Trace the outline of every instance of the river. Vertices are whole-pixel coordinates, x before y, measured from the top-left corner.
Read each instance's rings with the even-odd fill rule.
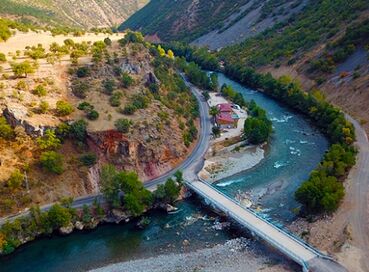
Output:
[[[199,202],[191,199],[185,202],[178,203],[179,211],[173,214],[167,214],[160,212],[150,212],[151,223],[145,230],[136,229],[135,222],[121,225],[104,225],[95,230],[87,232],[77,232],[65,237],[55,236],[39,240],[25,245],[10,256],[0,259],[0,270],[9,272],[16,271],[80,271],[103,266],[107,264],[175,252],[187,252],[202,248],[209,247],[237,236],[237,232],[224,230],[220,231],[213,228],[214,222],[218,219],[207,210],[202,208]],[[301,183],[318,164],[328,146],[328,142],[322,134],[300,115],[283,106],[261,93],[244,87],[219,74],[219,84],[227,83],[243,94],[247,100],[255,100],[260,106],[266,110],[273,123],[274,132],[265,159],[256,167],[232,177],[217,182],[214,186],[230,196],[234,196],[238,191],[248,192],[259,206],[258,212],[281,226],[295,218],[294,209],[298,207],[293,197],[294,192]],[[183,240],[189,240],[191,245],[183,247]]]

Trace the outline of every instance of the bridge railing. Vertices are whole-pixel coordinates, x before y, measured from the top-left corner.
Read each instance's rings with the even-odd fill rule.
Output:
[[[254,232],[258,234],[258,236],[277,247],[286,254],[290,256],[294,260],[298,263],[302,265],[306,270],[308,266],[305,261],[301,257],[297,255],[282,244],[271,237],[266,235],[251,225],[243,219],[233,212],[229,211],[227,207],[215,199],[216,200],[210,201],[228,214],[232,216],[238,223],[245,225],[249,229]],[[270,226],[279,232],[288,237],[300,245],[314,254],[318,257],[324,258],[332,260],[331,258],[323,254],[305,242],[287,232],[278,226],[275,225],[259,215],[251,209],[246,207],[243,207],[240,202],[228,196],[215,188],[208,183],[203,181],[202,182],[221,195],[242,208]],[[185,183],[193,190],[199,194],[207,200],[207,195],[206,195],[191,184],[191,182],[186,181]]]

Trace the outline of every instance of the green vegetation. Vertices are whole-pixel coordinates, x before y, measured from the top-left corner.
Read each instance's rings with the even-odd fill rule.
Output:
[[[124,88],[128,88],[133,85],[134,81],[133,79],[128,73],[124,72],[125,73],[122,73],[121,79],[121,83]]]
[[[44,85],[37,85],[33,91],[34,94],[40,97],[48,95],[47,94],[47,90]]]
[[[167,180],[165,184],[161,184],[159,185],[154,193],[154,198],[156,202],[165,203],[172,203],[178,199],[180,193],[181,187],[178,180],[176,181],[175,181],[171,178]]]
[[[268,119],[265,110],[261,109],[253,100],[248,105],[248,111],[250,115],[245,121],[244,126],[244,137],[252,144],[260,144],[267,141],[270,136],[272,132],[272,122]]]
[[[62,155],[57,153],[54,151],[46,151],[42,153],[40,157],[40,162],[42,167],[51,173],[58,174],[62,174],[64,170],[63,165],[63,157]]]
[[[81,162],[81,163],[86,166],[90,167],[96,164],[97,160],[97,158],[96,154],[92,153],[88,153],[83,155],[79,158]]]
[[[343,113],[338,109],[326,102],[320,92],[306,93],[300,89],[299,85],[294,82],[288,77],[282,77],[278,80],[273,78],[270,74],[258,74],[253,69],[238,65],[226,66],[226,74],[241,83],[256,89],[263,89],[265,94],[269,95],[277,100],[282,102],[294,109],[305,114],[312,119],[317,126],[328,136],[332,144],[327,154],[331,153],[336,154],[336,161],[332,161],[332,156],[326,156],[320,167],[315,171],[313,171],[309,179],[303,183],[296,193],[296,198],[303,206],[306,212],[316,212],[333,211],[339,204],[343,196],[341,179],[342,175],[338,176],[335,174],[348,171],[355,162],[355,149],[351,146],[355,138],[354,129],[351,123],[346,120]]]
[[[132,121],[128,119],[122,118],[123,119],[119,119],[115,122],[115,126],[118,131],[124,133],[128,133],[130,128],[132,124]]]
[[[295,16],[285,23],[276,24],[273,28],[267,30],[253,38],[248,39],[240,44],[228,47],[220,51],[219,57],[228,63],[234,65],[238,63],[249,66],[256,67],[279,61],[286,60],[291,64],[305,51],[320,43],[324,42],[335,35],[349,23],[353,21],[362,10],[369,8],[369,3],[365,0],[343,1],[345,0],[329,0],[325,1],[311,1],[302,12]]]
[[[56,102],[56,111],[59,116],[66,116],[72,113],[74,110],[73,106],[69,103],[65,101],[61,100]]]
[[[37,64],[35,63],[33,64],[27,60],[25,61],[21,63],[11,63],[11,67],[15,77],[19,78],[22,77],[27,77],[29,73],[30,74],[34,74],[37,67]]]
[[[90,86],[87,82],[83,81],[78,81],[73,84],[72,89],[73,94],[79,98],[81,98],[83,99],[87,97],[87,92],[89,91],[90,87]]]
[[[123,204],[127,211],[134,216],[138,216],[142,214],[147,208],[151,206],[153,198],[151,192],[145,189],[142,183],[139,179],[137,174],[133,172],[128,172],[122,171],[120,172],[116,171],[115,167],[111,165],[106,165],[102,168],[100,177],[101,179],[101,190],[104,196],[109,203],[114,207],[119,207]],[[124,197],[120,198],[120,193],[124,193]]]
[[[244,107],[248,105],[242,95],[238,92],[234,91],[232,87],[225,84],[221,87],[221,94],[226,98],[227,98],[233,102],[241,107]]]
[[[341,63],[347,59],[354,51],[360,47],[363,48],[369,48],[369,20],[363,21],[365,22],[357,23],[347,29],[344,36],[338,40],[328,45],[326,52],[318,59],[312,61],[311,71],[316,69],[323,72],[333,72],[333,71],[337,64]]]
[[[13,128],[8,124],[6,119],[4,118],[6,117],[0,117],[0,137],[6,139],[6,140],[10,140],[14,138],[15,136]]]
[[[37,143],[40,149],[43,150],[54,150],[58,149],[61,145],[61,142],[59,138],[58,138],[53,130],[47,129],[44,134],[44,135],[38,138],[37,139]]]

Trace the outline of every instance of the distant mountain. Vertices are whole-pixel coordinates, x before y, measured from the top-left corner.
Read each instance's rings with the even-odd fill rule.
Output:
[[[120,30],[129,29],[142,31],[145,35],[151,35],[163,41],[180,40],[188,42],[195,41],[196,44],[207,45],[213,48],[217,48],[225,46],[229,44],[239,42],[246,37],[252,36],[297,12],[309,1],[307,0],[229,0],[225,1],[219,0],[152,0],[147,5],[132,16],[120,26]]]
[[[0,9],[0,16],[21,19],[40,24],[56,25],[60,24],[69,26],[80,27],[105,27],[119,24],[126,19],[136,11],[144,6],[150,0],[77,0],[73,1],[57,0],[1,0]]]

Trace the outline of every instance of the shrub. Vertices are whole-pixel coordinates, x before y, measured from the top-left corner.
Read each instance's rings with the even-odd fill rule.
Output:
[[[132,104],[138,109],[143,109],[148,107],[150,100],[148,97],[142,94],[136,94],[131,97]]]
[[[104,39],[104,41],[105,45],[110,46],[111,46],[112,42],[110,38],[108,37]]]
[[[86,112],[93,110],[94,108],[94,106],[89,103],[85,101],[81,103],[80,103],[77,108],[77,109],[85,111],[88,111]]]
[[[87,118],[90,120],[97,120],[99,117],[99,113],[95,110],[90,110],[92,111],[88,111],[87,114]]]
[[[131,121],[127,119],[119,119],[115,122],[115,126],[118,131],[124,133],[128,133],[130,128],[132,124],[132,121]]]
[[[110,97],[109,101],[111,105],[111,106],[115,107],[119,107],[121,103],[122,93],[120,92],[114,92],[112,96]]]
[[[83,163],[83,165],[90,167],[96,164],[97,160],[97,156],[93,153],[89,153],[82,155],[80,158],[81,163]]]
[[[41,137],[37,138],[37,143],[42,150],[54,150],[59,148],[61,144],[61,143],[60,139],[57,138],[54,131],[49,129],[47,130],[46,130],[44,135]]]
[[[77,77],[81,78],[86,77],[90,75],[90,69],[88,67],[84,66],[85,67],[79,67],[76,72]]]
[[[34,90],[33,93],[36,95],[42,97],[40,96],[45,96],[47,95],[47,91],[45,87],[46,86],[41,85],[37,85]]]
[[[124,114],[129,115],[130,115],[134,114],[137,109],[134,105],[130,104],[129,104],[125,106],[121,112]]]
[[[46,151],[42,153],[40,159],[41,166],[51,173],[59,174],[63,173],[64,170],[63,165],[63,159],[62,155],[57,153],[54,151]]]
[[[10,188],[14,190],[15,189],[19,188],[21,186],[24,179],[24,175],[17,169],[11,175],[7,182],[7,184]]]
[[[39,104],[39,112],[43,114],[45,114],[47,111],[48,113],[48,111],[50,107],[48,103],[49,102],[43,101],[42,100]]]
[[[104,89],[103,90],[104,93],[110,95],[112,94],[116,87],[115,81],[113,80],[111,80],[107,79],[109,80],[104,80],[102,83]]]
[[[61,100],[56,103],[56,111],[59,116],[66,116],[72,113],[74,110],[73,106],[69,103]]]
[[[123,87],[126,88],[131,87],[129,86],[133,85],[134,81],[132,77],[126,72],[124,72],[121,77],[121,82]]]
[[[9,125],[4,117],[0,117],[0,137],[1,137],[8,140],[13,139],[15,136],[13,128]]]
[[[5,54],[1,53],[0,54],[0,63],[5,62],[6,62],[6,58]]]
[[[77,83],[72,86],[72,91],[75,96],[82,99],[86,98],[88,90],[90,89],[90,85],[87,83],[82,81],[78,81]]]

